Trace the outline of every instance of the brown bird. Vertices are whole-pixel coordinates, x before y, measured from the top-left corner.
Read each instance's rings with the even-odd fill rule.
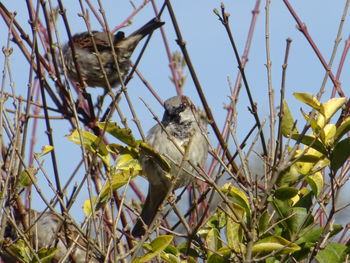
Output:
[[[52,212],[47,212],[41,213],[31,209],[29,213],[31,227],[29,231],[31,244],[33,248],[41,249],[56,248],[55,254],[52,259],[52,262],[60,262],[65,258],[67,259],[63,262],[87,263],[96,263],[103,262],[103,258],[96,257],[96,254],[92,252],[93,250],[92,246],[87,243],[83,237],[79,236],[79,233],[74,226],[67,223],[67,228],[65,232],[62,225],[62,220],[55,214]],[[16,231],[18,231],[9,223],[5,230],[6,241],[10,243],[8,249],[17,253],[13,254],[8,251],[0,248],[0,256],[7,262],[18,262],[17,259],[18,251],[14,248],[18,242],[12,245],[10,244],[20,238],[21,238]],[[91,251],[88,256],[87,252],[87,248]],[[18,222],[18,228],[23,230]],[[70,253],[67,258],[67,253]],[[73,247],[71,251],[69,249]]]
[[[108,87],[99,63],[93,44],[92,40],[88,32],[84,32],[75,35],[71,38],[77,55],[76,59],[83,79],[88,86],[93,87],[104,87],[105,89]],[[131,65],[130,58],[138,43],[146,36],[150,34],[156,29],[162,26],[164,23],[155,18],[127,37],[124,36],[124,32],[119,31],[117,34],[111,36],[119,67],[122,80],[124,80],[128,73]],[[102,62],[103,67],[111,87],[117,87],[120,83],[120,79],[118,75],[116,66],[109,40],[107,32],[101,32],[93,31],[93,37]],[[79,81],[73,59],[70,43],[66,43],[63,48],[63,54],[68,76],[71,80],[76,82]]]
[[[164,104],[165,110],[162,121],[162,125],[156,124],[149,132],[146,142],[157,151],[167,160],[171,167],[170,173],[172,181],[167,173],[154,159],[154,157],[141,152],[140,160],[144,174],[147,176],[149,183],[149,188],[147,197],[141,214],[141,218],[138,219],[131,234],[135,237],[139,237],[145,234],[145,226],[150,226],[160,206],[171,188],[174,190],[187,185],[195,179],[191,174],[198,175],[196,171],[188,161],[183,162],[180,170],[179,167],[184,157],[182,152],[174,145],[174,142],[184,151],[188,153],[187,159],[192,162],[194,166],[203,166],[207,158],[208,150],[208,145],[207,140],[203,134],[205,127],[201,130],[199,125],[201,119],[190,99],[185,96],[177,96],[167,99]],[[172,140],[168,139],[170,135]]]

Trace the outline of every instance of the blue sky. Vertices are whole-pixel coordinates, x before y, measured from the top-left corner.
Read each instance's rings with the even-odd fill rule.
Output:
[[[226,114],[223,105],[229,103],[229,93],[228,76],[234,84],[238,70],[236,61],[225,30],[213,12],[214,8],[220,8],[221,1],[194,1],[178,0],[172,2],[175,13],[189,53],[208,101],[219,127],[223,126]],[[279,91],[281,83],[281,72],[287,38],[292,38],[292,42],[288,66],[286,86],[286,97],[294,115],[302,123],[299,109],[302,105],[292,96],[293,92],[308,92],[316,94],[320,88],[325,72],[321,64],[305,38],[296,27],[296,23],[282,1],[272,1],[270,9],[270,47],[272,66],[272,85],[275,91],[276,107],[279,100]],[[330,58],[340,21],[346,1],[318,0],[290,1],[301,20],[307,25],[310,34],[326,60]],[[246,73],[253,97],[257,104],[261,121],[269,116],[268,103],[265,40],[265,1],[262,1],[246,69]],[[156,32],[153,36],[149,46],[138,68],[151,85],[163,99],[176,95],[175,89],[169,79],[170,71],[160,33]],[[63,178],[71,173],[81,157],[80,148],[62,137],[70,133],[68,122],[63,120],[52,121],[60,173]],[[230,24],[239,52],[243,51],[255,1],[238,0],[234,1],[224,1],[226,11],[230,13]],[[140,97],[149,103],[158,116],[162,116],[162,108],[143,85],[136,76],[128,85],[128,91],[144,130],[151,128],[155,123],[151,115],[141,101]],[[16,94],[26,98],[29,69],[28,64],[23,62],[23,56],[14,43],[9,44],[15,49],[10,59]],[[120,1],[102,1],[111,28],[120,24],[133,10],[128,0]],[[243,88],[239,98],[237,135],[242,139],[253,125],[254,121],[247,109],[248,101]],[[72,33],[86,31],[85,22],[77,14],[81,12],[78,1],[64,0]],[[31,36],[31,31],[27,22],[29,18],[24,2],[6,0],[2,3],[10,10],[18,12],[16,18]],[[127,35],[151,19],[154,15],[151,5],[149,4],[134,18],[131,26],[123,29]],[[176,37],[167,10],[161,18],[166,22],[164,28],[172,51],[180,50],[175,41]],[[200,102],[189,73],[183,93],[188,96],[201,107]],[[36,151],[48,143],[43,120],[40,120],[37,134]],[[343,39],[339,46],[334,65],[336,70],[345,41],[349,34],[349,22],[347,18],[342,35]],[[347,59],[340,81],[345,94],[350,81],[349,64]],[[0,18],[0,47],[6,46],[7,27]],[[57,23],[62,43],[68,40],[60,16]],[[123,99],[121,106],[129,121],[130,126],[135,129],[130,113]],[[322,100],[328,100],[333,85],[328,79],[325,95]],[[50,175],[51,161],[47,157],[43,165]],[[95,99],[102,89],[89,89]],[[91,27],[96,30],[102,30],[93,18]],[[76,208],[80,209],[84,196],[77,200]],[[5,91],[11,93],[8,77],[5,86]],[[213,145],[218,144],[209,129]],[[4,56],[0,55],[0,65],[4,66]],[[41,174],[39,175],[43,188],[46,184]],[[139,6],[143,1],[136,0],[134,5]],[[132,57],[136,59],[139,48]],[[158,9],[163,1],[157,1]],[[120,121],[115,116],[114,121]],[[35,206],[41,207],[38,202]]]

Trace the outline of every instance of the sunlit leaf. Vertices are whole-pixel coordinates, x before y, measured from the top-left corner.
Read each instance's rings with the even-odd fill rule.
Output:
[[[301,143],[302,143],[326,155],[327,155],[327,150],[320,140],[315,138],[314,136],[308,135],[304,135],[301,139]],[[298,140],[300,136],[299,134],[294,134],[290,136],[292,137],[291,138],[295,140]]]
[[[109,195],[110,192],[118,189],[126,184],[130,181],[137,176],[138,173],[135,171],[130,170],[124,170],[116,173],[111,176],[111,181],[107,180],[100,193],[100,197],[102,200],[105,196]]]
[[[305,178],[308,183],[310,186],[312,190],[315,195],[315,196],[319,196],[323,189],[323,175],[319,172],[316,173],[312,175],[308,176]]]
[[[83,204],[83,210],[86,216],[89,216],[92,212],[92,208],[95,204],[96,207],[96,202],[98,199],[98,197],[92,197],[90,201],[90,199],[85,200]]]
[[[319,111],[321,106],[319,101],[309,93],[301,93],[295,92],[293,95],[299,100],[305,103],[310,106],[314,109],[318,111]]]
[[[135,259],[135,260],[131,262],[135,263],[142,263],[150,261],[152,259],[161,253],[161,252],[165,250],[168,245],[172,242],[173,237],[169,235],[162,235],[164,236],[160,236],[151,241],[151,243],[147,244],[146,249],[150,251],[150,252],[143,256]]]
[[[235,211],[233,211],[229,208],[226,209],[226,213],[225,213],[227,225],[226,223],[226,235],[227,241],[230,247],[234,249],[235,251],[239,251],[241,248],[243,237],[243,231],[242,224],[238,223],[241,221],[245,222],[244,221],[244,216],[245,210],[241,206],[236,204],[232,202],[229,206]]]
[[[291,253],[300,250],[300,247],[297,245],[279,236],[271,236],[260,240],[254,244],[252,250],[254,254],[259,253],[266,254],[272,252],[287,253]]]
[[[41,152],[39,153],[35,153],[35,154],[38,159],[42,157],[43,156],[44,156],[52,151],[53,151],[54,147],[50,145],[46,145],[41,148]]]
[[[340,125],[337,129],[336,132],[335,137],[334,135],[335,141],[339,141],[344,135],[350,131],[350,117],[347,117]]]
[[[125,153],[120,155],[117,160],[116,162],[115,169],[118,170],[128,170],[132,169],[133,171],[137,172],[142,170],[141,164],[139,163],[138,156],[136,156],[131,152],[127,152]]]
[[[74,130],[71,135],[65,136],[66,138],[75,143],[82,146],[87,150],[92,153],[95,154],[102,160],[106,167],[108,167],[110,163],[110,155],[107,149],[107,147],[101,139],[95,135],[89,132],[85,131],[80,131],[80,134],[79,134],[78,130]],[[82,138],[80,140],[80,135],[81,134]],[[83,145],[80,144],[82,143]]]
[[[320,135],[321,139],[326,146],[332,146],[334,141],[334,139],[336,132],[336,126],[333,124],[327,124],[321,131]]]
[[[309,172],[311,174],[313,174],[322,170],[326,167],[330,165],[330,160],[327,158],[324,158],[320,159],[318,162],[317,161]]]
[[[117,123],[113,122],[107,122],[109,123],[103,122],[98,122],[97,125],[101,130],[105,130],[105,131],[121,141],[126,144],[132,147],[136,147],[137,146],[137,142],[133,136],[131,130],[126,128],[122,128],[117,125]]]
[[[224,184],[221,188],[221,191],[226,194],[231,198],[238,204],[243,207],[246,211],[247,215],[250,216],[250,211],[249,202],[247,197],[244,192],[230,184],[231,183],[226,183],[228,184]]]
[[[346,103],[347,99],[346,97],[342,97],[340,98],[332,98],[326,102],[322,104],[321,103],[320,112],[325,116],[327,123],[333,115]]]

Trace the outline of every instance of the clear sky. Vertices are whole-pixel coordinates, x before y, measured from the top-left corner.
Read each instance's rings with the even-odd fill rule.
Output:
[[[228,96],[230,92],[227,77],[234,83],[238,72],[236,61],[225,30],[213,11],[214,7],[220,9],[220,1],[199,1],[175,0],[172,4],[190,55],[202,86],[219,127],[223,126],[226,115],[223,106],[229,102]],[[286,97],[295,116],[303,124],[299,109],[302,105],[292,96],[293,92],[308,92],[316,94],[321,86],[325,72],[316,55],[303,35],[296,27],[295,21],[282,1],[272,1],[270,9],[269,34],[272,69],[272,85],[275,91],[276,107],[279,100],[283,62],[287,37],[292,39],[286,82]],[[346,1],[342,0],[309,0],[307,1],[290,1],[297,14],[306,25],[311,36],[327,62],[329,61]],[[265,31],[265,1],[262,1],[246,69],[246,75],[256,104],[262,121],[269,115],[267,85]],[[153,36],[149,46],[138,68],[150,84],[163,100],[176,94],[175,88],[169,80],[170,72],[159,30]],[[71,174],[81,157],[81,150],[63,137],[70,133],[68,121],[63,120],[52,121],[60,174],[63,178]],[[230,24],[239,52],[243,52],[255,2],[251,0],[225,1],[226,11],[230,13]],[[128,86],[129,93],[144,130],[147,130],[156,123],[139,98],[143,98],[160,117],[163,109],[135,76]],[[26,97],[29,74],[29,67],[15,43],[9,43],[15,49],[10,58],[10,62],[16,95]],[[127,0],[103,1],[110,28],[119,25],[134,9]],[[247,108],[248,104],[246,93],[243,89],[239,97],[237,134],[241,140],[253,125],[254,121]],[[78,1],[66,0],[64,2],[70,22],[72,33],[86,31],[85,23],[77,13],[81,13]],[[28,14],[24,1],[3,0],[2,3],[11,11],[17,11],[16,18],[31,36],[31,32],[28,22]],[[154,16],[152,7],[149,3],[134,19],[131,26],[123,29],[127,35],[142,25]],[[175,41],[176,37],[167,10],[161,19],[166,22],[164,28],[172,51],[180,50]],[[346,39],[350,32],[350,23],[348,18],[345,22],[341,40],[334,64],[335,74]],[[183,93],[189,96],[201,108],[200,101],[189,73]],[[37,132],[36,151],[48,143],[43,120],[40,120]],[[345,95],[350,81],[349,63],[347,59],[340,79]],[[0,47],[7,46],[7,26],[0,18]],[[58,27],[62,44],[68,39],[60,16],[58,16]],[[333,85],[328,79],[323,100],[328,100]],[[90,11],[93,30],[101,30]],[[44,167],[50,175],[51,161],[46,157]],[[127,117],[131,116],[123,100],[120,105]],[[82,202],[87,197],[83,195],[77,202],[76,208],[81,209]],[[5,91],[12,93],[7,77],[5,84]],[[103,89],[90,90],[95,98]],[[39,174],[42,187],[47,187],[43,177]],[[213,145],[216,146],[217,142],[209,129]],[[4,56],[0,55],[0,64],[3,69]],[[134,4],[139,7],[142,1],[135,0]],[[137,57],[139,49],[134,52],[133,59]],[[159,9],[163,2],[156,1]],[[130,126],[134,129],[134,124],[129,120]],[[39,202],[34,205],[40,207]],[[119,122],[117,117],[113,119]]]

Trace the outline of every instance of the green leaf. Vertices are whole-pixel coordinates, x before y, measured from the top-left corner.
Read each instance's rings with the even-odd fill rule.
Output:
[[[308,225],[310,224],[309,218],[310,216],[307,210],[308,209],[306,209],[302,207],[293,207],[290,212],[291,217],[287,219],[288,229],[289,232],[293,235],[297,233],[302,229]]]
[[[350,138],[347,138],[337,143],[332,153],[331,158],[331,169],[336,173],[338,169],[342,167],[346,160],[349,158],[350,154]]]
[[[106,167],[109,167],[110,163],[110,155],[108,151],[106,146],[101,139],[95,135],[91,133],[86,131],[82,131],[80,132],[82,137],[82,144],[84,145],[81,145],[80,135],[78,131],[79,130],[74,130],[71,135],[65,136],[66,138],[75,143],[82,146],[87,150],[92,153],[95,154],[102,160]]]
[[[279,253],[283,253],[283,254],[287,253],[291,253],[300,250],[300,247],[297,245],[279,236],[269,236],[259,241],[254,244],[252,250],[254,254],[260,253],[265,254],[279,251]]]
[[[161,254],[161,258],[165,261],[163,262],[174,263],[180,263],[181,261],[180,257],[175,256],[171,254],[169,254],[162,252]]]
[[[278,189],[276,189],[275,194],[274,192],[275,197],[281,200],[287,200],[292,198],[298,194],[298,189],[291,187],[282,187]]]
[[[114,167],[115,170],[128,170],[132,169],[134,172],[139,173],[142,169],[141,165],[138,159],[138,156],[134,156],[136,155],[132,152],[130,151],[126,151],[123,153],[121,153],[116,161],[116,163]]]
[[[218,250],[214,252],[217,252],[212,254],[208,257],[207,263],[226,263],[231,261],[228,261],[231,253],[231,249],[227,247],[223,247]]]
[[[220,190],[234,200],[233,201],[244,208],[246,212],[248,217],[250,217],[250,210],[248,198],[246,196],[244,192],[237,188],[233,186],[229,183],[226,183],[228,184],[224,184],[221,188],[222,189]]]
[[[146,245],[148,246],[145,248],[151,251],[150,252],[143,256],[135,259],[133,262],[134,263],[142,263],[150,261],[152,259],[158,255],[163,251],[165,250],[168,245],[172,242],[173,238],[172,236],[168,235],[162,235],[164,236],[160,236],[151,241],[151,243]]]
[[[40,248],[38,252],[38,257],[40,258],[40,262],[43,263],[50,263],[54,257],[58,250],[57,248],[49,248],[51,249],[44,248]],[[34,256],[33,263],[39,262]]]
[[[301,139],[301,143],[305,144],[305,145],[309,146],[314,149],[325,155],[327,155],[328,151],[327,150],[320,140],[316,139],[315,138],[315,137],[307,135],[304,135]],[[299,139],[300,135],[301,134],[292,134],[291,137],[292,139],[297,140]]]
[[[264,233],[268,228],[270,223],[270,216],[268,212],[269,211],[264,211],[261,215],[259,219],[259,228],[258,228],[260,233]]]
[[[36,169],[33,167],[28,167],[28,168],[21,172],[18,179],[18,187],[21,188],[26,187],[32,184],[32,183],[37,181],[37,179],[35,176],[37,173],[37,169]]]
[[[276,181],[277,186],[281,187],[288,186],[296,182],[299,178],[300,172],[297,165],[295,163],[289,167],[279,175],[277,182]]]
[[[122,128],[117,125],[117,123],[113,122],[107,122],[109,123],[103,122],[98,122],[97,125],[101,130],[105,130],[105,131],[121,141],[126,144],[132,147],[136,147],[137,146],[137,142],[133,136],[131,130],[126,128]]]
[[[102,200],[105,196],[109,195],[110,192],[118,189],[126,184],[134,178],[135,178],[137,174],[138,173],[132,170],[124,170],[119,172],[118,172],[115,174],[113,174],[110,181],[107,180],[101,191],[99,196]]]
[[[347,117],[340,125],[337,129],[334,138],[335,142],[339,141],[344,135],[350,131],[350,117]]]
[[[178,245],[178,249],[180,252],[181,253],[187,256],[194,257],[196,258],[200,256],[200,255],[195,249],[190,246],[189,247],[187,242],[183,242],[179,247]]]
[[[291,113],[288,105],[286,101],[284,99],[282,105],[283,109],[282,113],[283,112],[281,124],[281,131],[283,136],[288,137],[292,134],[297,133],[298,133],[298,131],[295,125],[295,122]]]
[[[219,230],[215,228],[213,228],[209,230],[206,236],[206,243],[208,247],[209,251],[209,255],[213,254],[212,253],[211,251],[216,251],[220,248],[222,247],[222,243]]]
[[[213,215],[207,222],[206,225],[211,228],[217,228],[219,230],[225,226],[226,224],[226,220],[225,213],[219,211]]]
[[[323,231],[324,231],[324,227],[319,227],[319,228],[312,230],[306,231],[306,233],[302,234],[300,238],[296,241],[296,244],[300,245],[304,243],[307,243],[312,245],[312,246],[317,242],[318,242],[320,238]],[[337,224],[333,225],[333,230],[331,231],[330,236],[331,237],[339,233],[343,228],[341,225]]]
[[[318,172],[313,175],[308,176],[305,178],[307,182],[310,186],[315,196],[319,196],[323,189],[323,175],[319,172]]]
[[[313,97],[311,93],[297,93],[297,92],[293,94],[297,99],[310,106],[314,109],[318,111],[320,110],[321,106],[319,101],[314,97]]]
[[[242,207],[232,202],[230,205],[231,207],[234,211],[228,208],[225,210],[226,212],[225,214],[227,223],[226,226],[226,236],[228,244],[228,245],[236,251],[239,251],[241,247],[243,238],[243,230],[242,225],[237,222],[242,221],[244,221],[244,217],[245,211]]]
[[[308,210],[313,206],[313,201],[312,201],[314,196],[313,192],[309,189],[305,187],[303,187],[299,192],[299,196],[300,196],[299,200],[294,204],[294,207],[302,207]]]
[[[157,151],[147,144],[143,142],[141,142],[139,146],[140,146],[140,150],[143,151],[144,154],[149,156],[166,172],[170,172],[170,168],[171,168],[169,164]]]
[[[31,262],[32,258],[31,257],[31,252],[27,245],[25,244],[24,240],[20,239],[14,244],[9,247],[10,251],[11,249],[11,254],[12,254],[17,258],[15,259],[20,259],[25,262]]]
[[[343,263],[345,259],[346,256],[347,246],[337,243],[330,243],[322,250],[316,255],[316,259],[317,259],[319,263]]]

